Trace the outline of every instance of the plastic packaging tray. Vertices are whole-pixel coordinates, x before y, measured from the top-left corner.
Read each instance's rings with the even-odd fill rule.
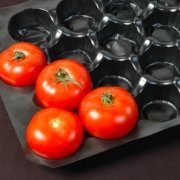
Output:
[[[159,0],[155,1],[145,0],[60,0],[41,0],[37,1],[33,0],[22,4],[0,9],[0,51],[17,41],[26,41],[34,43],[40,46],[47,55],[49,63],[57,59],[64,58],[72,58],[76,59],[86,66],[90,72],[92,77],[94,87],[113,85],[118,85],[123,87],[133,94],[138,104],[139,110],[139,120],[135,129],[128,135],[118,140],[108,141],[95,138],[87,135],[83,144],[79,150],[70,157],[58,160],[48,160],[40,157],[31,152],[27,147],[25,139],[25,132],[27,125],[33,114],[40,109],[34,99],[34,87],[20,88],[12,87],[0,81],[0,93],[10,118],[18,137],[27,158],[36,163],[54,168],[66,165],[92,156],[103,152],[124,144],[149,136],[180,124],[180,35],[180,2],[176,0]]]

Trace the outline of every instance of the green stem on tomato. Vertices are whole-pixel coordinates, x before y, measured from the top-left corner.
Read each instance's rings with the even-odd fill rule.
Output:
[[[21,51],[15,51],[13,55],[13,60],[23,60],[25,58],[25,54]]]
[[[114,104],[114,101],[115,97],[110,93],[103,93],[101,97],[101,103],[102,101],[103,105],[107,105],[108,106]]]
[[[82,85],[74,79],[70,77],[66,70],[61,68],[55,73],[56,82],[59,83],[63,83],[65,87],[66,85],[67,87],[67,83],[68,81],[71,82],[71,83],[79,86],[82,87]]]

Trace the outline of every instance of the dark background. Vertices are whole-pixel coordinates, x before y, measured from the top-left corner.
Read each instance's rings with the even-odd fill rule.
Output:
[[[131,143],[93,157],[68,166],[55,169],[51,169],[34,164],[26,159],[16,136],[15,132],[9,119],[1,99],[0,100],[0,180],[65,180],[74,179],[81,180],[95,179],[102,180],[108,180],[112,179],[119,180],[180,180],[180,126],[171,129],[136,142]],[[22,2],[25,0],[0,0],[0,7],[17,4]]]

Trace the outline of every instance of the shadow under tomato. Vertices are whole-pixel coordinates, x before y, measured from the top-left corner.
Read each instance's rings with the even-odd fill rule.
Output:
[[[33,104],[38,107],[41,108],[45,108],[43,106],[38,99],[34,93],[33,99],[31,100],[33,100]]]
[[[161,149],[168,151],[172,144],[174,147],[175,145],[179,141],[180,137],[179,130],[180,132],[180,126],[176,127],[157,134],[140,140],[136,142],[136,141],[126,144],[120,147],[115,148],[111,150],[91,157],[72,164],[62,167],[56,169],[52,169],[45,167],[41,167],[43,168],[50,172],[56,173],[59,174],[66,174],[76,175],[84,173],[87,173],[96,169],[100,167],[105,167],[105,166],[109,167],[110,165],[112,166],[119,163],[119,167],[121,164],[128,163],[134,157],[142,156],[145,154],[161,151]]]

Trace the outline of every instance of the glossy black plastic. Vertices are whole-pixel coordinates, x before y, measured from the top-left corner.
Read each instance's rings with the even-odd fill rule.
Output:
[[[179,38],[180,26],[180,2],[177,0],[104,0],[40,0],[38,1],[32,0],[25,3],[0,10],[0,51],[17,41],[26,41],[34,43],[40,46],[46,52],[48,64],[58,59],[65,58],[75,59],[86,66],[91,75],[94,87],[113,85],[120,86],[128,90],[134,97],[137,102],[139,110],[139,119],[135,128],[126,136],[118,140],[108,141],[95,138],[96,137],[86,136],[82,145],[78,151],[71,156],[63,159],[55,160],[51,160],[45,159],[34,154],[27,146],[25,138],[25,132],[29,121],[35,112],[42,108],[35,102],[34,87],[19,88],[11,87],[0,80],[0,93],[9,116],[27,158],[33,162],[53,168],[62,166],[79,161],[84,159],[130,142],[149,136],[180,124],[180,42]]]

